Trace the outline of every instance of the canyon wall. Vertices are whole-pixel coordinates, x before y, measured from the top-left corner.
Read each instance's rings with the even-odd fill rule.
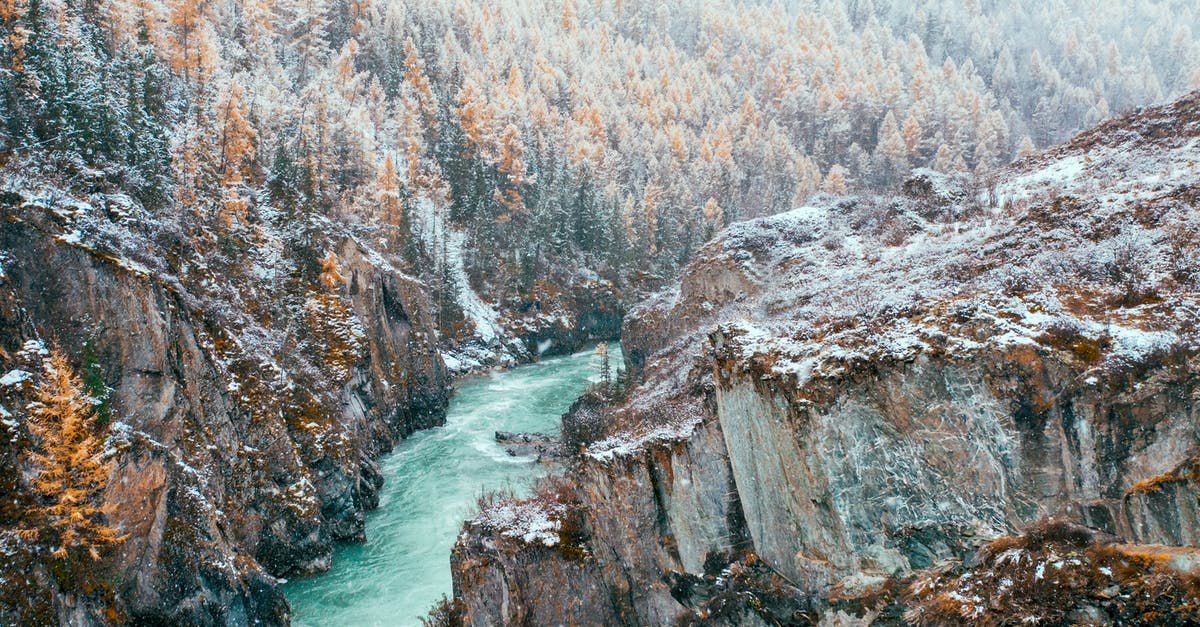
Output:
[[[113,469],[102,498],[111,508],[107,519],[127,537],[102,564],[79,566],[105,570],[105,586],[89,595],[58,593],[73,575],[47,571],[10,552],[12,567],[34,569],[35,591],[19,585],[4,592],[23,618],[74,624],[125,622],[185,624],[283,624],[289,611],[275,578],[327,569],[335,540],[364,540],[364,512],[377,504],[381,477],[376,458],[413,430],[441,424],[446,406],[448,384],[423,287],[349,235],[329,233],[327,246],[337,254],[336,280],[322,293],[294,286],[280,287],[286,277],[258,275],[232,291],[242,298],[216,300],[203,290],[223,278],[232,283],[247,277],[213,277],[194,282],[121,251],[75,236],[57,204],[10,193],[1,207],[0,354],[14,367],[36,372],[39,353],[56,346],[79,368],[100,378]],[[168,252],[141,241],[151,256]],[[274,305],[248,302],[255,298],[278,298]],[[9,570],[5,584],[20,583]],[[3,390],[20,399],[21,389]]]
[[[1126,621],[1155,614],[1188,621],[1186,602],[1169,611],[1104,600],[1065,580],[1044,581],[1047,596],[1010,607],[1003,588],[990,600],[953,596],[1018,567],[996,557],[1008,546],[1036,579],[1066,549],[1090,567],[1077,581],[1135,591],[1151,575],[1172,582],[1162,597],[1186,593],[1195,569],[1200,344],[1195,260],[1196,186],[1194,164],[1200,135],[1200,95],[1134,114],[1008,168],[976,194],[947,176],[920,172],[903,195],[889,198],[816,198],[808,208],[732,226],[698,254],[679,284],[633,309],[624,326],[623,349],[639,384],[604,411],[605,435],[584,445],[562,484],[522,504],[545,515],[513,519],[482,514],[467,525],[455,553],[456,600],[467,625],[512,624],[518,616],[496,614],[501,605],[561,623],[584,614],[566,591],[582,588],[621,624],[849,624],[994,620],[1037,614]],[[520,542],[531,519],[555,521],[552,541]],[[555,573],[560,586],[532,583],[542,571]],[[1112,559],[1139,566],[1113,575]]]

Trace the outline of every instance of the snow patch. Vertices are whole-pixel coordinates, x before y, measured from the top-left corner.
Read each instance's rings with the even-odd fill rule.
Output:
[[[588,446],[586,455],[595,460],[607,462],[619,457],[625,457],[635,454],[656,443],[663,442],[677,442],[689,439],[702,420],[702,416],[693,415],[681,420],[672,421],[645,431],[634,431],[614,435]]]
[[[1067,189],[1084,173],[1085,163],[1083,155],[1073,155],[1068,157],[1052,161],[1044,167],[1013,179],[996,191],[997,203],[1002,206],[1007,202],[1027,200],[1048,189],[1058,191]]]
[[[82,233],[77,229],[69,233],[57,237],[58,240],[64,243],[75,245],[80,245],[82,242]]]
[[[24,359],[32,359],[38,357],[44,357],[49,355],[49,352],[45,345],[44,341],[39,339],[28,340],[23,344],[22,349],[18,352],[18,356]]]
[[[10,432],[14,433],[11,441],[16,441],[17,437],[17,427],[19,426],[19,422],[14,418],[12,413],[7,410],[3,405],[0,405],[0,423],[7,427]]]
[[[472,290],[464,268],[465,233],[456,229],[449,225],[431,201],[422,198],[416,204],[419,223],[418,232],[428,250],[434,251],[435,257],[445,254],[444,261],[458,289],[456,300],[463,313],[473,324],[476,332],[484,342],[490,343],[500,336],[499,313],[496,308],[486,303]]]
[[[1144,331],[1139,329],[1111,324],[1105,329],[1113,342],[1113,347],[1109,355],[1109,360],[1137,363],[1141,362],[1154,353],[1168,350],[1174,345],[1180,342],[1180,337],[1175,333],[1168,331]]]
[[[26,371],[19,369],[13,369],[2,377],[0,377],[0,386],[13,386],[18,385],[32,378],[32,374]]]
[[[519,539],[528,544],[541,544],[548,547],[556,546],[560,540],[558,531],[561,527],[561,517],[566,511],[566,506],[559,503],[547,503],[539,499],[532,499],[527,501],[503,502],[495,505],[482,512],[475,518],[475,522],[487,528],[499,531],[503,537]]]

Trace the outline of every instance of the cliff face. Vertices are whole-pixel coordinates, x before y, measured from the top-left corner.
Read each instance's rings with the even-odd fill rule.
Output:
[[[1018,529],[1049,515],[1081,521],[1136,542],[1174,544],[1179,536],[1163,530],[1187,528],[1173,522],[1188,516],[1192,507],[1151,509],[1131,491],[1140,481],[1165,473],[1194,453],[1197,440],[1195,406],[1198,370],[1180,363],[1155,368],[1129,390],[1075,383],[1086,372],[1030,347],[1001,352],[984,351],[950,359],[923,356],[872,371],[867,379],[838,386],[835,397],[821,404],[797,403],[793,388],[764,383],[761,373],[719,370],[718,417],[726,433],[739,433],[725,441],[750,532],[760,555],[793,581],[816,575],[817,589],[859,571],[878,569],[883,555],[887,564],[920,569],[950,556],[964,529],[981,538]],[[778,494],[810,494],[810,499],[786,502]]]
[[[179,624],[286,623],[289,611],[274,577],[328,568],[333,540],[363,540],[363,512],[376,505],[381,479],[375,458],[411,431],[441,423],[447,400],[447,382],[423,289],[350,233],[327,232],[317,245],[338,255],[334,279],[322,289],[296,281],[304,265],[264,228],[236,255],[208,257],[162,231],[123,227],[103,207],[116,199],[95,196],[88,203],[30,193],[8,193],[0,207],[0,362],[5,370],[37,371],[37,356],[44,346],[56,344],[81,371],[99,377],[94,389],[109,432],[113,469],[102,499],[113,507],[107,519],[128,537],[96,567],[105,583],[86,594],[60,594],[62,576],[9,549],[9,565],[36,570],[20,578],[5,574],[5,604],[20,617],[82,624],[121,621]],[[4,457],[15,460],[23,387],[18,383],[1,390],[10,414]]]
[[[1045,567],[1057,558],[1039,525],[1074,523],[1122,538],[1121,560],[1138,562],[1137,571],[1103,574],[1113,554],[1089,541],[1069,542],[1099,589],[1137,590],[1160,566],[1127,555],[1159,554],[1143,545],[1168,545],[1183,565],[1169,576],[1172,593],[1189,594],[1196,533],[1200,323],[1196,162],[1200,154],[1200,93],[1111,122],[1045,154],[1016,163],[972,193],[940,174],[921,173],[895,198],[821,199],[790,213],[731,226],[690,264],[678,286],[634,308],[626,322],[622,348],[642,383],[603,417],[608,436],[587,445],[569,474],[571,489],[542,497],[551,518],[580,520],[568,539],[578,551],[533,550],[505,535],[525,522],[498,524],[488,511],[468,526],[455,553],[456,593],[469,624],[502,624],[494,608],[505,604],[565,622],[578,611],[563,593],[534,594],[541,568],[589,588],[623,624],[895,621],[968,622],[985,610],[956,600],[957,587],[984,595],[972,582],[1007,572],[1001,548],[1021,547],[1020,559]],[[1067,598],[1062,615],[1124,621],[1158,609],[1099,602],[1085,589],[1060,578],[1041,584],[1049,596],[1018,603],[995,597],[993,620],[1014,620]],[[476,582],[526,581],[483,591]],[[574,558],[578,575],[562,570]],[[491,559],[475,559],[486,544]]]
[[[530,356],[564,355],[579,351],[588,341],[615,340],[620,337],[624,310],[623,295],[611,281],[581,280],[577,277],[560,276],[559,287],[553,287],[547,282],[542,283],[543,289],[535,290],[532,298],[509,304],[504,322],[506,334],[516,338]]]

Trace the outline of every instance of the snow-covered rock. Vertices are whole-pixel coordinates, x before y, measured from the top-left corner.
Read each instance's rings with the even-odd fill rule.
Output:
[[[1139,112],[1002,171],[971,194],[957,181],[920,171],[901,197],[817,198],[795,211],[735,224],[700,251],[675,285],[634,308],[626,320],[622,346],[637,387],[601,421],[608,431],[585,447],[571,474],[595,579],[599,575],[622,615],[658,625],[729,608],[727,581],[762,564],[788,583],[743,579],[742,593],[763,601],[785,589],[805,600],[809,617],[861,619],[891,586],[878,581],[966,558],[986,542],[1054,515],[1122,536],[1130,542],[1195,545],[1200,382],[1200,228],[1195,207],[1200,177],[1200,92],[1171,105]],[[537,578],[537,570],[560,556],[505,552],[506,578]],[[455,553],[461,581],[490,576],[487,565],[469,561],[474,535]],[[754,607],[757,616],[780,622],[794,621],[794,606],[765,601]],[[540,599],[509,588],[506,603],[539,609]],[[986,611],[987,599],[964,597],[963,608]],[[470,607],[477,620],[497,622],[488,607]]]
[[[337,253],[341,282],[319,292],[294,280],[298,252],[284,243],[285,229],[262,224],[261,248],[241,258],[190,252],[181,259],[171,245],[170,224],[124,198],[111,199],[109,212],[98,211],[102,194],[82,202],[59,190],[24,189],[9,181],[0,203],[0,250],[4,251],[4,277],[0,282],[0,459],[6,477],[29,471],[19,461],[30,438],[25,428],[31,387],[52,345],[64,352],[80,374],[100,377],[106,390],[102,407],[112,419],[105,454],[114,464],[103,498],[112,508],[107,520],[128,537],[103,563],[113,587],[102,606],[133,622],[188,624],[284,622],[288,613],[276,576],[328,569],[335,539],[364,539],[364,512],[377,504],[381,481],[376,458],[413,430],[439,424],[444,414],[449,378],[441,362],[424,286],[358,241],[347,229],[329,226],[315,245]],[[58,601],[86,614],[90,600],[74,595]],[[0,555],[6,573],[30,564]],[[50,575],[29,574],[30,585],[38,585]]]

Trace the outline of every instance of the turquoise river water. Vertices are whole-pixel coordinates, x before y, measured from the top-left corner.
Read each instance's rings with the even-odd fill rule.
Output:
[[[420,618],[444,595],[451,594],[450,550],[464,520],[473,515],[477,498],[483,493],[503,489],[526,493],[533,479],[547,472],[531,458],[511,457],[494,440],[494,431],[537,431],[558,433],[560,416],[598,374],[592,350],[459,381],[450,403],[445,426],[415,433],[381,461],[385,478],[379,508],[366,517],[366,544],[340,546],[335,550],[331,569],[325,574],[292,580],[283,587],[293,609],[293,624],[304,627],[420,625]],[[619,347],[611,345],[612,364],[621,363]]]

